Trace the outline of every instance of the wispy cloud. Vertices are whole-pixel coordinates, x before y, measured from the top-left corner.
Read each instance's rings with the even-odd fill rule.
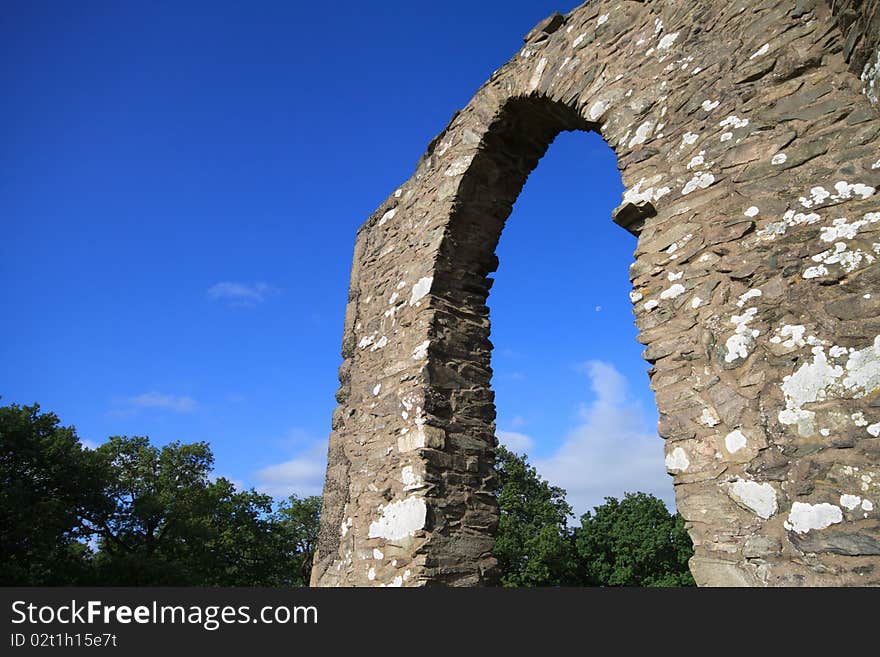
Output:
[[[621,498],[625,492],[643,491],[656,495],[674,509],[674,497],[671,479],[666,472],[663,457],[663,441],[657,434],[640,403],[629,398],[627,380],[612,364],[600,361],[590,361],[577,368],[588,377],[595,399],[581,406],[578,413],[578,423],[565,437],[559,448],[547,458],[531,459],[539,472],[551,483],[565,488],[577,518],[603,503],[606,496]]]
[[[177,413],[189,413],[195,411],[198,407],[197,401],[188,396],[178,396],[152,391],[134,396],[116,400],[115,403],[117,407],[107,413],[108,417],[119,418],[125,418],[130,417],[145,409],[154,409],[165,410]]]
[[[278,498],[288,497],[293,493],[301,497],[322,494],[327,461],[327,440],[307,439],[306,433],[298,429],[292,429],[280,443],[299,447],[298,452],[290,459],[264,467],[256,471],[252,478],[255,482],[255,488],[259,491]]]
[[[263,302],[269,297],[277,293],[277,289],[263,282],[252,283],[228,282],[219,282],[208,289],[207,295],[210,300],[227,303],[230,307],[253,307]]]

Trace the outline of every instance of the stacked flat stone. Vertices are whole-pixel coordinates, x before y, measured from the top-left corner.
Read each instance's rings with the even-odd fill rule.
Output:
[[[689,566],[701,586],[880,585],[880,195],[880,116],[875,108],[880,2],[751,0],[738,2],[592,1],[563,16],[556,13],[531,30],[521,50],[494,74],[428,147],[413,176],[390,195],[360,229],[356,239],[320,531],[311,584],[325,586],[491,585],[498,572],[491,548],[498,521],[493,461],[496,442],[488,300],[500,232],[522,185],[556,135],[563,130],[597,130],[615,151],[626,190],[614,220],[639,238],[631,273],[633,310],[658,407],[667,467],[696,552]]]

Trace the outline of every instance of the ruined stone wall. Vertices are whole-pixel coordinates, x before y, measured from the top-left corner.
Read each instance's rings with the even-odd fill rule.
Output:
[[[659,429],[678,504],[696,548],[690,567],[700,585],[797,585],[880,584],[880,205],[875,188],[880,184],[879,115],[872,107],[856,62],[873,48],[878,3],[753,0],[741,3],[607,0],[588,2],[565,16],[552,15],[529,33],[521,50],[501,67],[431,143],[412,177],[395,190],[359,230],[356,241],[318,547],[311,583],[323,586],[474,585],[492,583],[496,568],[491,552],[498,513],[493,491],[494,407],[491,380],[488,297],[498,238],[522,184],[561,130],[597,130],[615,151],[626,191],[613,219],[639,237],[631,272],[633,309],[660,414]]]

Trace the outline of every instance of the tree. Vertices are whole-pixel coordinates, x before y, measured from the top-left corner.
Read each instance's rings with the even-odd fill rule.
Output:
[[[625,493],[624,499],[620,501],[613,497],[605,497],[606,503],[594,509],[595,513],[588,512],[581,517],[581,525],[574,533],[580,577],[586,586],[695,586],[686,562],[693,554],[692,544],[680,515],[672,515],[661,500],[648,493]]]
[[[0,534],[0,585],[55,585],[88,583],[89,549],[85,541],[89,536],[78,521],[82,515],[93,512],[102,502],[102,467],[89,450],[83,449],[73,427],[61,427],[57,416],[52,413],[41,413],[39,405],[23,406],[13,405],[0,407]]]
[[[61,427],[55,414],[41,414],[38,405],[0,407],[0,585],[102,585],[307,586],[317,537],[320,497],[290,498],[276,507],[272,498],[253,490],[240,491],[226,478],[211,478],[214,458],[207,442],[153,446],[147,437],[114,436],[95,450],[84,449],[72,427]]]
[[[146,437],[116,437],[98,447],[96,452],[109,470],[105,495],[109,503],[102,514],[86,518],[85,522],[99,537],[99,550],[94,561],[100,582],[118,585],[178,585],[227,586],[272,585],[285,583],[284,572],[298,566],[284,560],[284,536],[272,517],[272,499],[253,490],[237,491],[232,483],[222,477],[211,482],[210,474],[214,460],[207,443],[182,444],[174,442],[159,448],[151,445]]]
[[[500,583],[506,587],[529,586],[556,586],[571,585],[575,576],[574,557],[567,521],[572,515],[572,509],[565,499],[565,490],[551,485],[540,477],[535,468],[528,464],[526,457],[517,455],[500,445],[496,449],[496,469],[498,476],[497,499],[501,510],[494,551],[501,571]]]
[[[275,516],[275,521],[282,534],[284,547],[288,555],[289,573],[297,575],[288,583],[298,586],[309,586],[313,558],[318,539],[321,503],[323,499],[319,496],[311,496],[301,499],[292,494],[288,499],[280,504]]]

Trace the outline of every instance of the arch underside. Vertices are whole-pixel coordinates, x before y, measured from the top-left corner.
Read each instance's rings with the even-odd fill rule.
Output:
[[[499,514],[493,493],[494,403],[491,382],[488,297],[499,234],[527,177],[560,130],[596,130],[613,147],[627,190],[614,220],[640,237],[631,271],[633,308],[660,413],[659,427],[678,504],[696,548],[690,569],[702,585],[801,585],[880,584],[880,333],[880,202],[880,154],[875,147],[880,121],[870,102],[870,75],[852,75],[857,58],[871,64],[869,38],[847,36],[877,15],[873,1],[853,18],[848,3],[834,15],[824,2],[681,3],[610,1],[584,4],[566,16],[553,15],[530,32],[522,49],[489,80],[431,143],[411,179],[392,193],[357,233],[342,354],[313,586],[491,585],[497,573],[491,551]]]

